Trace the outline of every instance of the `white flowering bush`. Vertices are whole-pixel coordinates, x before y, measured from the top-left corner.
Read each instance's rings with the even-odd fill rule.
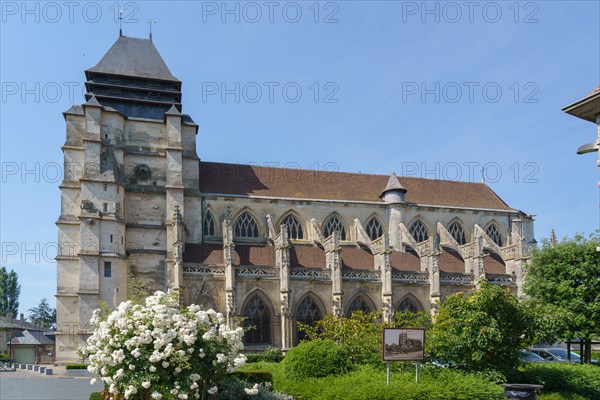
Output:
[[[111,399],[204,399],[215,396],[218,391],[218,384],[223,381],[227,373],[244,364],[247,358],[238,352],[243,349],[242,338],[243,328],[231,329],[226,325],[223,315],[212,310],[202,311],[199,306],[192,305],[187,308],[178,308],[179,299],[176,293],[158,292],[147,298],[144,305],[134,304],[130,301],[124,302],[105,318],[101,318],[101,310],[96,310],[90,322],[95,329],[86,346],[80,349],[81,356],[89,358],[88,370],[98,376],[104,383]]]

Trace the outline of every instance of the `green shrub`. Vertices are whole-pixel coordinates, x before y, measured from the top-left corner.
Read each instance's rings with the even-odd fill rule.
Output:
[[[275,347],[269,347],[264,351],[263,356],[265,357],[265,361],[276,362],[280,362],[284,357],[283,353],[279,348]]]
[[[382,337],[382,328],[429,328],[431,324],[431,314],[424,312],[400,312],[396,313],[394,322],[388,323],[383,323],[380,312],[373,312],[367,313],[360,311],[352,312],[351,317],[337,317],[331,314],[318,321],[312,326],[300,323],[298,325],[301,330],[305,331],[308,338],[312,340],[317,339],[329,339],[346,346],[352,363],[356,365],[365,364],[370,364],[374,366],[382,366],[381,359]]]
[[[89,397],[89,400],[104,400],[105,396],[101,394],[103,393],[97,392],[92,392]]]
[[[532,364],[521,368],[513,374],[508,377],[511,383],[522,383],[539,384],[544,385],[543,393],[555,392],[558,393],[567,393],[570,395],[577,395],[591,399],[600,399],[600,368],[593,365],[585,365],[561,363],[549,363],[547,364]]]
[[[65,370],[76,370],[87,369],[88,365],[86,364],[70,363],[72,364],[67,364],[65,368],[67,369]]]
[[[246,363],[255,363],[263,361],[265,361],[265,356],[262,354],[245,354],[245,355],[247,359]]]
[[[0,353],[0,359],[3,358],[10,358],[9,355],[10,354],[4,353]]]
[[[322,377],[340,374],[350,371],[352,367],[348,352],[344,346],[336,344],[334,341],[330,340],[317,339],[312,341],[303,343],[291,349],[286,357],[281,363],[286,376],[293,379],[299,379],[311,377]]]
[[[255,383],[273,382],[273,378],[271,373],[267,371],[259,370],[240,370],[230,373],[231,376],[245,382],[254,384]]]
[[[275,347],[268,347],[263,353],[255,354],[245,354],[247,358],[247,363],[253,363],[265,361],[268,362],[280,362],[284,357],[284,356],[281,350]]]
[[[507,400],[502,394],[504,389],[496,384],[476,375],[446,368],[421,368],[418,385],[415,382],[414,368],[411,372],[392,373],[390,387],[386,386],[386,373],[370,365],[359,366],[353,371],[343,375],[329,376],[322,378],[309,378],[302,380],[294,380],[287,377],[284,370],[285,361],[280,364],[271,364],[268,368],[273,372],[275,389],[305,400],[460,400]],[[318,368],[319,364],[315,364],[313,368]]]
[[[467,293],[458,292],[448,297],[441,305],[432,330],[429,332],[428,339],[431,352],[437,357],[465,365],[471,370],[484,370],[493,369],[503,371],[509,370],[521,364],[519,349],[524,348],[534,333],[533,324],[526,308],[520,303],[519,299],[508,290],[483,280],[478,290]]]

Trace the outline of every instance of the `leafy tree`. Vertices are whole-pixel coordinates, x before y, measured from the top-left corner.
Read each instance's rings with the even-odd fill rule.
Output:
[[[531,341],[534,325],[526,309],[510,291],[483,280],[479,289],[468,293],[456,293],[447,298],[441,305],[429,339],[430,349],[435,356],[464,365],[470,369],[506,371],[520,365],[519,350]]]
[[[29,320],[34,324],[48,328],[53,328],[56,324],[56,310],[49,306],[47,298],[43,297],[38,306],[29,309]]]
[[[4,266],[0,268],[0,315],[5,316],[7,314],[13,318],[17,317],[19,305],[19,298],[21,286],[18,282],[18,275],[12,269],[9,273]]]
[[[429,314],[424,312],[397,312],[395,322],[384,324],[381,319],[381,314],[377,312],[366,313],[359,311],[352,313],[352,317],[337,317],[333,315],[326,315],[323,320],[316,321],[314,326],[298,323],[300,329],[304,330],[310,340],[321,339],[332,340],[337,343],[347,346],[350,359],[355,364],[366,364],[381,365],[382,328],[428,328],[431,324],[431,318]]]
[[[128,278],[128,300],[131,300],[135,304],[144,305],[146,298],[152,295],[152,293],[149,289],[147,283],[140,279],[136,278],[133,273],[129,273]]]
[[[535,250],[528,265],[524,290],[531,300],[534,307],[552,308],[562,321],[554,326],[554,337],[565,340],[577,338],[586,343],[585,358],[589,359],[590,341],[600,335],[600,253],[596,249],[600,244],[600,230],[586,240],[583,235],[576,235],[572,238],[565,238],[557,244],[553,244],[546,240],[542,241],[542,246]]]

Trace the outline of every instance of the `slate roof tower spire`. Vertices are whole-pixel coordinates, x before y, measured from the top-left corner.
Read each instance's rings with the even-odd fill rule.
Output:
[[[112,107],[127,117],[137,117],[155,119],[163,119],[164,113],[174,105],[181,113],[181,82],[170,71],[151,39],[134,38],[120,35],[115,43],[95,66],[85,71],[86,77],[86,101],[95,96],[99,103],[106,107]]]

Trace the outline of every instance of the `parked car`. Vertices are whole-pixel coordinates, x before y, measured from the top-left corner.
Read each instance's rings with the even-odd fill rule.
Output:
[[[527,363],[531,363],[546,362],[544,358],[537,354],[527,350],[520,350],[520,356],[523,361]]]
[[[561,348],[531,348],[529,351],[533,352],[547,361],[562,362],[568,362],[568,350]],[[580,362],[580,356],[576,353],[571,351],[571,360],[569,361],[576,363]],[[596,360],[591,360],[592,363],[596,364],[599,362]]]

